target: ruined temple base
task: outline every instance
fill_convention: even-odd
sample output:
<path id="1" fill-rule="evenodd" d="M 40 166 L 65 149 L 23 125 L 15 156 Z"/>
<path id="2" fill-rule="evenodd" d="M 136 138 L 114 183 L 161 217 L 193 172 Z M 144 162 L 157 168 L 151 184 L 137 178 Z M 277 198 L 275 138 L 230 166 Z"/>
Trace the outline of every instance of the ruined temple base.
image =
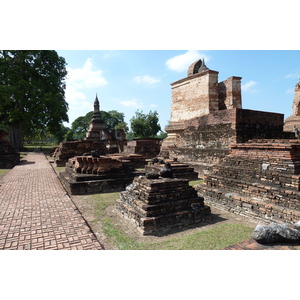
<path id="1" fill-rule="evenodd" d="M 219 166 L 215 166 L 212 174 L 206 176 L 203 185 L 196 185 L 198 195 L 204 197 L 205 201 L 219 208 L 251 218 L 268 222 L 289 223 L 294 223 L 300 220 L 300 140 L 257 140 L 246 143 L 233 145 L 231 153 L 224 160 Z"/>
<path id="2" fill-rule="evenodd" d="M 134 179 L 133 183 L 126 188 L 126 191 L 120 193 L 120 198 L 117 202 L 116 207 L 121 216 L 129 220 L 142 235 L 161 235 L 166 234 L 172 230 L 177 229 L 182 229 L 188 226 L 199 224 L 210 219 L 211 213 L 210 208 L 204 205 L 204 201 L 202 197 L 198 197 L 195 189 L 189 186 L 187 179 L 172 179 L 168 178 L 148 179 L 144 176 L 139 176 Z"/>
<path id="3" fill-rule="evenodd" d="M 125 168 L 121 168 L 100 173 L 101 174 L 83 174 L 75 172 L 74 168 L 74 164 L 71 158 L 67 164 L 66 162 L 66 168 L 64 172 L 59 173 L 59 178 L 62 184 L 68 193 L 72 195 L 79 195 L 101 193 L 117 192 L 124 191 L 127 185 L 131 183 L 136 176 L 140 175 L 140 172 L 135 172 L 129 169 Z"/>

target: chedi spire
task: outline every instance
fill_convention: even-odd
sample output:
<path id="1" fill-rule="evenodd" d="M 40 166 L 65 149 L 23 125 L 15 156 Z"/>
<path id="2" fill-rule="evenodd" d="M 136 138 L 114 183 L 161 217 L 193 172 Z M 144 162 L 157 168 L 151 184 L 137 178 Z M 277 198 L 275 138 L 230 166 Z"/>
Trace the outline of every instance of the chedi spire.
<path id="1" fill-rule="evenodd" d="M 100 118 L 100 104 L 96 93 L 96 97 L 94 103 L 94 108 L 93 119 L 95 120 L 99 120 Z"/>

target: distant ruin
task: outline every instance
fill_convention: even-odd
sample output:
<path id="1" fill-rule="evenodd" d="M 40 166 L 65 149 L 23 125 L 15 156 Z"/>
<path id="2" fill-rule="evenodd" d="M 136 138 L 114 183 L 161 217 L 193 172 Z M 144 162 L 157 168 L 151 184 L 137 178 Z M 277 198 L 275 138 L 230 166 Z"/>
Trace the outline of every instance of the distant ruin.
<path id="1" fill-rule="evenodd" d="M 54 155 L 54 161 L 58 167 L 64 166 L 70 157 L 79 156 L 92 151 L 98 151 L 102 155 L 117 153 L 124 151 L 124 145 L 126 145 L 126 140 L 125 133 L 123 129 L 115 130 L 108 129 L 104 121 L 100 119 L 100 106 L 99 101 L 97 95 L 94 102 L 94 111 L 85 140 L 72 141 L 60 143 L 59 147 L 55 150 Z"/>
<path id="2" fill-rule="evenodd" d="M 0 169 L 8 169 L 12 168 L 19 163 L 20 159 L 20 153 L 17 152 L 7 139 L 8 137 L 8 133 L 2 130 L 0 130 Z"/>
<path id="3" fill-rule="evenodd" d="M 168 134 L 167 138 L 163 141 L 161 151 L 161 156 L 172 159 L 176 158 L 180 161 L 190 164 L 201 175 L 211 172 L 213 166 L 219 164 L 230 151 L 230 145 L 236 143 L 242 143 L 251 139 L 266 138 L 264 139 L 287 138 L 292 138 L 293 134 L 283 133 L 283 127 L 284 115 L 282 114 L 242 109 L 241 82 L 241 77 L 233 76 L 222 82 L 218 82 L 218 72 L 211 70 L 200 60 L 191 65 L 188 70 L 188 76 L 171 84 L 172 88 L 172 96 L 171 119 L 170 123 L 166 130 Z"/>
<path id="4" fill-rule="evenodd" d="M 285 120 L 284 129 L 284 131 L 288 132 L 292 132 L 296 133 L 298 130 L 298 136 L 294 136 L 300 138 L 299 136 L 300 128 L 300 81 L 296 84 L 294 93 L 293 110 L 293 114 Z"/>

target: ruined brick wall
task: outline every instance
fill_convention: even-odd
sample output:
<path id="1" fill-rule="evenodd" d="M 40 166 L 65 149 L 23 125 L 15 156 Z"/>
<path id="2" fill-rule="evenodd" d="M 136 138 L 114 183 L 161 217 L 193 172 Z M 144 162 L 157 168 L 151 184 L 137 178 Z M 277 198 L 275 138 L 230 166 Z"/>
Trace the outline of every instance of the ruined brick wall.
<path id="1" fill-rule="evenodd" d="M 292 140 L 256 140 L 248 143 L 233 145 L 231 153 L 223 161 L 220 165 L 214 166 L 212 174 L 205 176 L 205 185 L 196 187 L 200 194 L 204 196 L 206 200 L 215 204 L 227 210 L 252 217 L 283 222 L 296 222 L 300 215 L 300 143 Z"/>
<path id="2" fill-rule="evenodd" d="M 127 154 L 141 154 L 146 158 L 152 158 L 157 156 L 160 152 L 161 143 L 161 139 L 155 138 L 151 138 L 147 139 L 138 139 L 130 141 L 128 141 L 126 146 L 124 148 L 124 153 Z"/>
<path id="3" fill-rule="evenodd" d="M 180 125 L 171 123 L 167 128 L 168 138 L 162 143 L 162 157 L 168 152 L 169 158 L 175 157 L 179 160 L 190 164 L 200 175 L 211 170 L 212 166 L 221 162 L 224 157 L 229 154 L 230 145 L 236 143 L 245 142 L 250 139 L 265 138 L 293 138 L 290 134 L 283 132 L 283 115 L 281 114 L 256 111 L 239 109 L 233 108 L 214 112 L 204 116 L 186 121 Z"/>
<path id="4" fill-rule="evenodd" d="M 241 77 L 237 77 L 233 76 L 218 84 L 218 92 L 219 106 L 219 110 L 229 109 L 236 108 L 242 108 L 241 84 Z"/>
<path id="5" fill-rule="evenodd" d="M 241 143 L 253 139 L 274 139 L 289 138 L 293 138 L 293 135 L 283 132 L 284 115 L 282 114 L 268 112 L 249 110 L 242 109 L 238 109 L 237 111 L 235 127 L 237 132 L 237 142 Z"/>
<path id="6" fill-rule="evenodd" d="M 171 84 L 172 88 L 172 99 L 171 118 L 171 122 L 177 122 L 187 120 L 207 114 L 211 111 L 214 111 L 218 109 L 218 90 L 217 86 L 218 82 L 218 72 L 209 70 L 205 71 L 205 72 L 196 74 L 175 82 Z"/>

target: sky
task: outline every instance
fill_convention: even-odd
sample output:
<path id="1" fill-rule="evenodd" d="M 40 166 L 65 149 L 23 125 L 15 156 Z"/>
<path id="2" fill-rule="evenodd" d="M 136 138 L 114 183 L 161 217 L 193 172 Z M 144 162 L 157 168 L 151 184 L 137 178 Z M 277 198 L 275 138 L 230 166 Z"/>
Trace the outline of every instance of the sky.
<path id="1" fill-rule="evenodd" d="M 187 70 L 190 64 L 199 59 L 204 57 L 207 66 L 211 69 L 219 72 L 219 82 L 231 76 L 237 76 L 242 77 L 242 104 L 244 109 L 248 109 L 281 113 L 287 118 L 292 114 L 292 106 L 295 86 L 300 78 L 300 50 L 294 50 L 116 50 L 112 51 L 106 50 L 57 50 L 58 54 L 66 59 L 68 74 L 66 85 L 66 100 L 69 105 L 69 122 L 68 127 L 78 117 L 84 115 L 93 109 L 93 103 L 97 93 L 100 104 L 100 108 L 105 111 L 116 110 L 125 114 L 125 120 L 130 126 L 130 120 L 138 109 L 146 113 L 153 111 L 158 111 L 161 128 L 164 129 L 170 119 L 171 109 L 171 83 L 175 81 L 186 77 Z"/>

